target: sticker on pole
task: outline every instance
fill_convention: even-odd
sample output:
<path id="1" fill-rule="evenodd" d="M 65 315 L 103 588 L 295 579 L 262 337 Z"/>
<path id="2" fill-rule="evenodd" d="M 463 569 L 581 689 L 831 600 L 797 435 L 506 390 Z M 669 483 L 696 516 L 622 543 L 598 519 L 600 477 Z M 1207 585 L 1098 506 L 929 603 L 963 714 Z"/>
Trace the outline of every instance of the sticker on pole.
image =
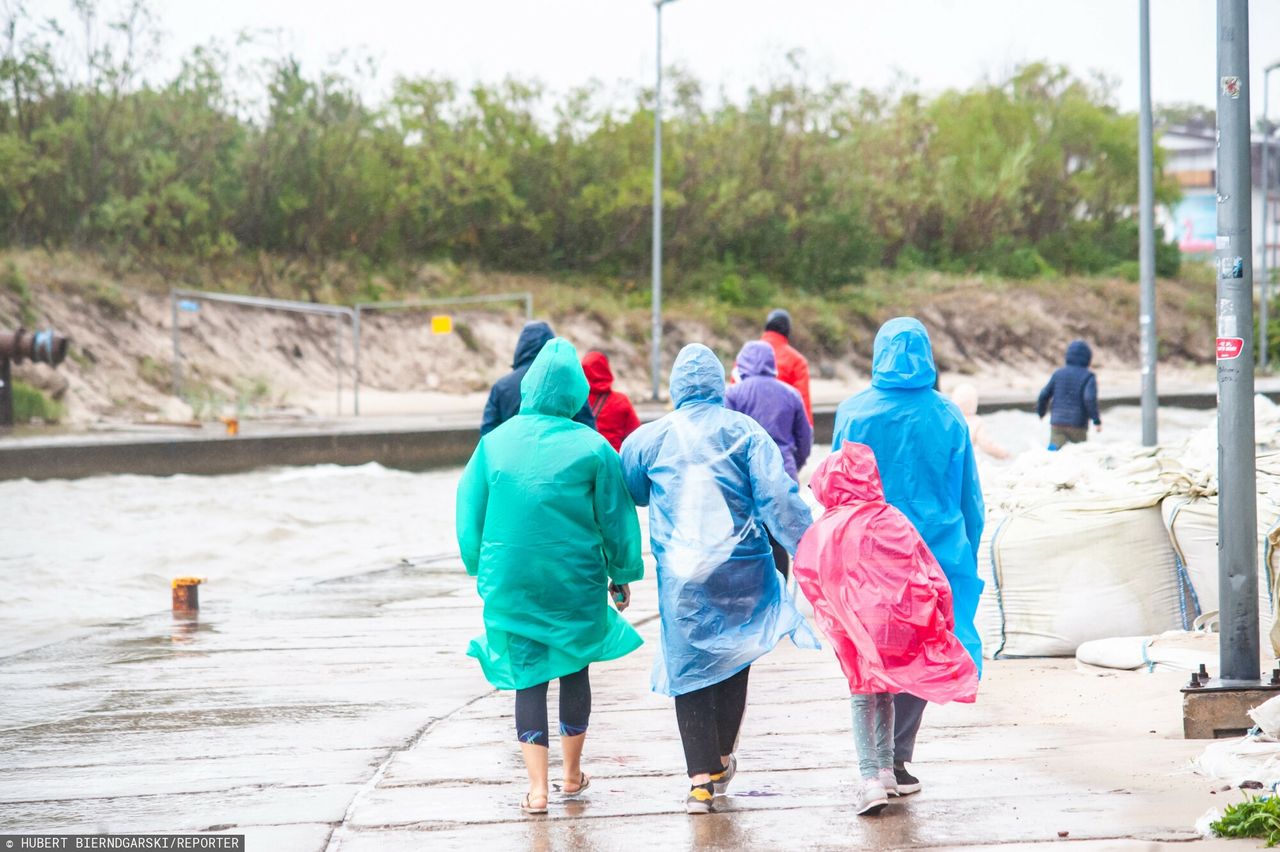
<path id="1" fill-rule="evenodd" d="M 1242 256 L 1229 257 L 1225 256 L 1217 259 L 1220 279 L 1243 279 L 1244 265 Z"/>
<path id="2" fill-rule="evenodd" d="M 1221 86 L 1222 94 L 1232 99 L 1238 99 L 1241 92 L 1241 81 L 1239 76 L 1225 76 L 1221 78 Z"/>
<path id="3" fill-rule="evenodd" d="M 1244 346 L 1244 342 L 1242 338 L 1236 337 L 1218 337 L 1216 343 L 1216 356 L 1217 360 L 1233 360 L 1237 358 L 1242 354 Z"/>
<path id="4" fill-rule="evenodd" d="M 431 317 L 431 334 L 436 335 L 447 334 L 452 333 L 453 329 L 452 317 L 449 315 L 435 315 Z"/>

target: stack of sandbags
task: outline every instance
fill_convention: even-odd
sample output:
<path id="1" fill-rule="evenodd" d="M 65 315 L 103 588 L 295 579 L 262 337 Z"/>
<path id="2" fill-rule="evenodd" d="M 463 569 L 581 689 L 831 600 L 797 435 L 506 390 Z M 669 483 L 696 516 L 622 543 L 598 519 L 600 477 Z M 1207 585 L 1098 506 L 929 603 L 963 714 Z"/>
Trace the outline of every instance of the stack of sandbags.
<path id="1" fill-rule="evenodd" d="M 979 557 L 979 572 L 987 584 L 978 612 L 978 624 L 987 657 L 1071 656 L 1083 642 L 1109 637 L 1150 635 L 1190 626 L 1191 619 L 1173 550 L 1158 507 L 1159 495 L 1134 500 L 1119 496 L 1088 501 L 1047 502 L 989 520 Z"/>
<path id="2" fill-rule="evenodd" d="M 1161 502 L 1162 516 L 1175 552 L 1193 597 L 1193 607 L 1197 614 L 1219 610 L 1218 557 L 1218 496 L 1190 496 L 1178 494 L 1167 497 Z M 1280 630 L 1275 623 L 1273 587 L 1280 572 L 1280 556 L 1275 548 L 1280 542 L 1280 454 L 1259 457 L 1257 478 L 1258 490 L 1257 496 L 1258 610 L 1263 635 L 1271 635 L 1272 644 L 1280 655 Z"/>

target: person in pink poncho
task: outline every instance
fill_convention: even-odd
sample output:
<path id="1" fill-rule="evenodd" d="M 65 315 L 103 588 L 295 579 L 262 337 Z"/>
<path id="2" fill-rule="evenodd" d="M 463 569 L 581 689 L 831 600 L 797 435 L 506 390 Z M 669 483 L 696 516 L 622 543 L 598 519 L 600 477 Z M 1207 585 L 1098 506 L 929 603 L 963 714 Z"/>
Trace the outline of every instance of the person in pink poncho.
<path id="1" fill-rule="evenodd" d="M 848 443 L 824 460 L 811 477 L 810 488 L 826 511 L 803 536 L 795 556 L 793 571 L 806 597 L 812 602 L 817 623 L 830 639 L 849 684 L 861 782 L 855 807 L 858 814 L 879 813 L 897 791 L 893 760 L 893 695 L 906 692 L 933 703 L 975 701 L 979 676 L 973 660 L 954 633 L 951 592 L 945 574 L 916 530 L 901 512 L 886 503 L 874 453 L 865 444 Z"/>

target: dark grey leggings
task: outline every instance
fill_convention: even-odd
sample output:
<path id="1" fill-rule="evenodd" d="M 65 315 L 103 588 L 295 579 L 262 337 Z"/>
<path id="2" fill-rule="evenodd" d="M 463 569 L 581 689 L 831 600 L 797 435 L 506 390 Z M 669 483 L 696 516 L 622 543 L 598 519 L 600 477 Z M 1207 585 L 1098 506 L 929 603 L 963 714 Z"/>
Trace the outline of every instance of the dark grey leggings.
<path id="1" fill-rule="evenodd" d="M 725 680 L 698 690 L 675 697 L 675 709 L 689 776 L 719 773 L 723 768 L 720 756 L 731 754 L 734 750 L 745 710 L 749 672 L 749 666 Z"/>
<path id="2" fill-rule="evenodd" d="M 559 710 L 560 730 L 561 736 L 577 736 L 587 731 L 591 708 L 591 695 L 588 668 L 584 667 L 581 671 L 560 678 L 560 693 Z M 525 743 L 549 747 L 549 741 L 547 701 L 548 683 L 544 683 L 516 691 L 515 705 L 515 723 L 518 740 Z"/>

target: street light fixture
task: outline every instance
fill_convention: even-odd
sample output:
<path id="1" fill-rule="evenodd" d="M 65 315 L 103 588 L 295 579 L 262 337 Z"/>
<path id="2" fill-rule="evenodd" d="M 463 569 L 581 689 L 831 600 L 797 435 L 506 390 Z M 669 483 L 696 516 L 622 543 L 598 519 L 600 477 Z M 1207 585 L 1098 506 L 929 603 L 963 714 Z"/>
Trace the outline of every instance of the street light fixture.
<path id="1" fill-rule="evenodd" d="M 1269 81 L 1271 72 L 1280 68 L 1280 60 L 1264 68 L 1264 94 L 1262 110 L 1262 132 L 1261 172 L 1262 196 L 1261 227 L 1261 255 L 1259 261 L 1261 289 L 1259 320 L 1260 329 L 1259 334 L 1260 345 L 1259 358 L 1261 369 L 1267 370 L 1269 358 L 1268 321 L 1270 290 L 1270 272 L 1268 264 L 1268 211 L 1270 188 L 1268 165 L 1270 142 L 1272 128 L 1268 119 Z"/>
<path id="2" fill-rule="evenodd" d="M 660 400 L 662 358 L 661 353 L 662 322 L 661 317 L 662 273 L 662 125 L 662 7 L 676 0 L 653 0 L 656 14 L 656 81 L 654 107 L 653 221 L 652 248 L 652 315 L 651 342 L 652 398 L 655 402 Z"/>

